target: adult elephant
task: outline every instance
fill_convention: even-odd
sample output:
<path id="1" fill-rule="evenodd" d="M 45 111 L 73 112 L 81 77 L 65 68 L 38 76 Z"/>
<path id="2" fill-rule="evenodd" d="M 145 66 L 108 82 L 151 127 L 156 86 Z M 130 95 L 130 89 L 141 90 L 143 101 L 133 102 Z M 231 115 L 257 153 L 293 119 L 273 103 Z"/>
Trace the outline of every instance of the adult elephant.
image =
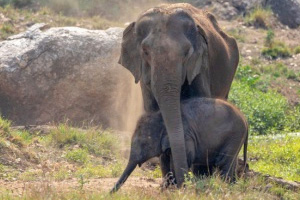
<path id="1" fill-rule="evenodd" d="M 139 17 L 136 22 L 131 23 L 123 32 L 123 36 L 121 52 L 119 63 L 129 70 L 135 78 L 136 84 L 140 81 L 144 103 L 145 112 L 150 112 L 160 110 L 164 120 L 169 138 L 174 164 L 175 175 L 179 188 L 184 180 L 184 175 L 188 168 L 186 154 L 180 104 L 180 100 L 195 97 L 204 97 L 227 98 L 229 91 L 239 60 L 239 54 L 236 42 L 233 38 L 225 34 L 220 28 L 214 16 L 208 12 L 198 9 L 187 3 L 180 3 L 176 4 L 163 5 L 148 10 Z"/>

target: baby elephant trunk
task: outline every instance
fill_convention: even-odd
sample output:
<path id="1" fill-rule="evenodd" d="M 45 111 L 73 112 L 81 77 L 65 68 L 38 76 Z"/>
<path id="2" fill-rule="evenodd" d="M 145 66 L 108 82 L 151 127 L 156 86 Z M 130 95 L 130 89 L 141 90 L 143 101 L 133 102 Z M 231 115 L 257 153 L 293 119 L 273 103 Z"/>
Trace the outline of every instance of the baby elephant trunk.
<path id="1" fill-rule="evenodd" d="M 125 182 L 130 175 L 133 171 L 136 168 L 137 164 L 133 162 L 129 162 L 121 177 L 120 177 L 118 181 L 112 189 L 111 188 L 110 194 L 111 194 L 118 191 L 120 188 Z"/>

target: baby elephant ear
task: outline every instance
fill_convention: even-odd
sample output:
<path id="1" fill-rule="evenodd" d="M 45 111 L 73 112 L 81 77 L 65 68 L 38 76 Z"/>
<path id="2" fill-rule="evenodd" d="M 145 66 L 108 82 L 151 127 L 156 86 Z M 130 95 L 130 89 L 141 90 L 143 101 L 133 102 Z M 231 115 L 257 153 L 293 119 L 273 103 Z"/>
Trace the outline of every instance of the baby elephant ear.
<path id="1" fill-rule="evenodd" d="M 135 31 L 135 22 L 132 22 L 124 31 L 123 33 L 121 49 L 121 53 L 118 64 L 119 63 L 120 64 L 129 70 L 133 75 L 135 79 L 135 83 L 138 83 L 140 79 L 141 75 L 142 61 L 139 51 L 137 39 Z"/>

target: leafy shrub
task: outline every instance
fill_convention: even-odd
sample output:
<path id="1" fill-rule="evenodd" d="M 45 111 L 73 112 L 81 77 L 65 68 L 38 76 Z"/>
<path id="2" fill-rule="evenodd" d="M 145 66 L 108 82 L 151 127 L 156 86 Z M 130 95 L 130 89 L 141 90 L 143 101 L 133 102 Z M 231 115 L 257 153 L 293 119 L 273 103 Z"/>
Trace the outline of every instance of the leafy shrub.
<path id="1" fill-rule="evenodd" d="M 290 132 L 299 131 L 300 129 L 300 105 L 296 106 L 291 107 L 287 113 L 286 118 L 286 130 Z"/>
<path id="2" fill-rule="evenodd" d="M 274 41 L 274 39 L 275 35 L 273 30 L 271 29 L 270 29 L 267 31 L 267 35 L 265 39 L 265 46 L 267 47 L 271 47 Z"/>
<path id="3" fill-rule="evenodd" d="M 252 134 L 267 134 L 280 132 L 295 131 L 300 130 L 300 108 L 289 106 L 287 101 L 284 96 L 270 89 L 268 77 L 270 76 L 277 77 L 284 75 L 288 78 L 295 72 L 288 70 L 286 66 L 280 63 L 276 63 L 278 64 L 265 66 L 258 68 L 252 68 L 247 65 L 245 66 L 239 65 L 232 88 L 229 95 L 229 99 L 240 108 L 243 113 L 247 116 Z"/>
<path id="4" fill-rule="evenodd" d="M 272 13 L 271 9 L 265 9 L 261 7 L 258 7 L 254 9 L 250 14 L 246 16 L 245 20 L 246 24 L 254 26 L 258 28 L 267 28 L 271 25 L 270 24 Z"/>
<path id="5" fill-rule="evenodd" d="M 245 82 L 235 81 L 232 86 L 229 98 L 234 104 L 238 106 L 241 110 L 247 117 L 250 128 L 252 134 L 266 134 L 275 133 L 284 130 L 285 124 L 285 111 L 287 110 L 288 106 L 287 100 L 281 95 L 274 91 L 267 91 L 266 93 L 259 90 L 250 86 Z"/>

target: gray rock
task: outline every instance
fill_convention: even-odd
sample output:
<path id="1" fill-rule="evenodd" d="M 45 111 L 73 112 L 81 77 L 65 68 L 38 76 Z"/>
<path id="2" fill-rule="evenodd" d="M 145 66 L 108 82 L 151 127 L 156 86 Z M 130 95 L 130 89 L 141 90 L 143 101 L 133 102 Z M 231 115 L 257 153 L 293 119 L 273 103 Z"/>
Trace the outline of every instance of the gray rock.
<path id="1" fill-rule="evenodd" d="M 230 20 L 238 16 L 239 15 L 244 15 L 250 11 L 254 8 L 258 6 L 264 5 L 266 0 L 194 0 L 196 1 L 191 1 L 192 4 L 198 7 L 211 10 L 217 16 L 222 19 Z"/>
<path id="2" fill-rule="evenodd" d="M 60 122 L 68 119 L 73 123 L 79 125 L 83 122 L 100 124 L 120 129 L 124 128 L 126 121 L 135 121 L 137 116 L 131 117 L 132 110 L 130 106 L 133 100 L 136 106 L 134 111 L 138 110 L 137 106 L 141 105 L 139 85 L 133 85 L 134 81 L 131 75 L 127 70 L 117 63 L 120 50 L 120 46 L 123 28 L 110 28 L 106 30 L 89 30 L 75 27 L 53 28 L 44 31 L 40 30 L 46 28 L 45 24 L 38 24 L 31 27 L 27 31 L 9 38 L 5 41 L 0 42 L 0 109 L 3 116 L 11 120 L 17 125 L 34 125 L 52 122 Z M 137 93 L 132 97 L 132 92 Z"/>
<path id="3" fill-rule="evenodd" d="M 278 17 L 282 24 L 289 26 L 291 28 L 295 28 L 299 27 L 300 23 L 300 0 L 267 0 L 268 5 L 270 5 L 273 11 Z"/>

